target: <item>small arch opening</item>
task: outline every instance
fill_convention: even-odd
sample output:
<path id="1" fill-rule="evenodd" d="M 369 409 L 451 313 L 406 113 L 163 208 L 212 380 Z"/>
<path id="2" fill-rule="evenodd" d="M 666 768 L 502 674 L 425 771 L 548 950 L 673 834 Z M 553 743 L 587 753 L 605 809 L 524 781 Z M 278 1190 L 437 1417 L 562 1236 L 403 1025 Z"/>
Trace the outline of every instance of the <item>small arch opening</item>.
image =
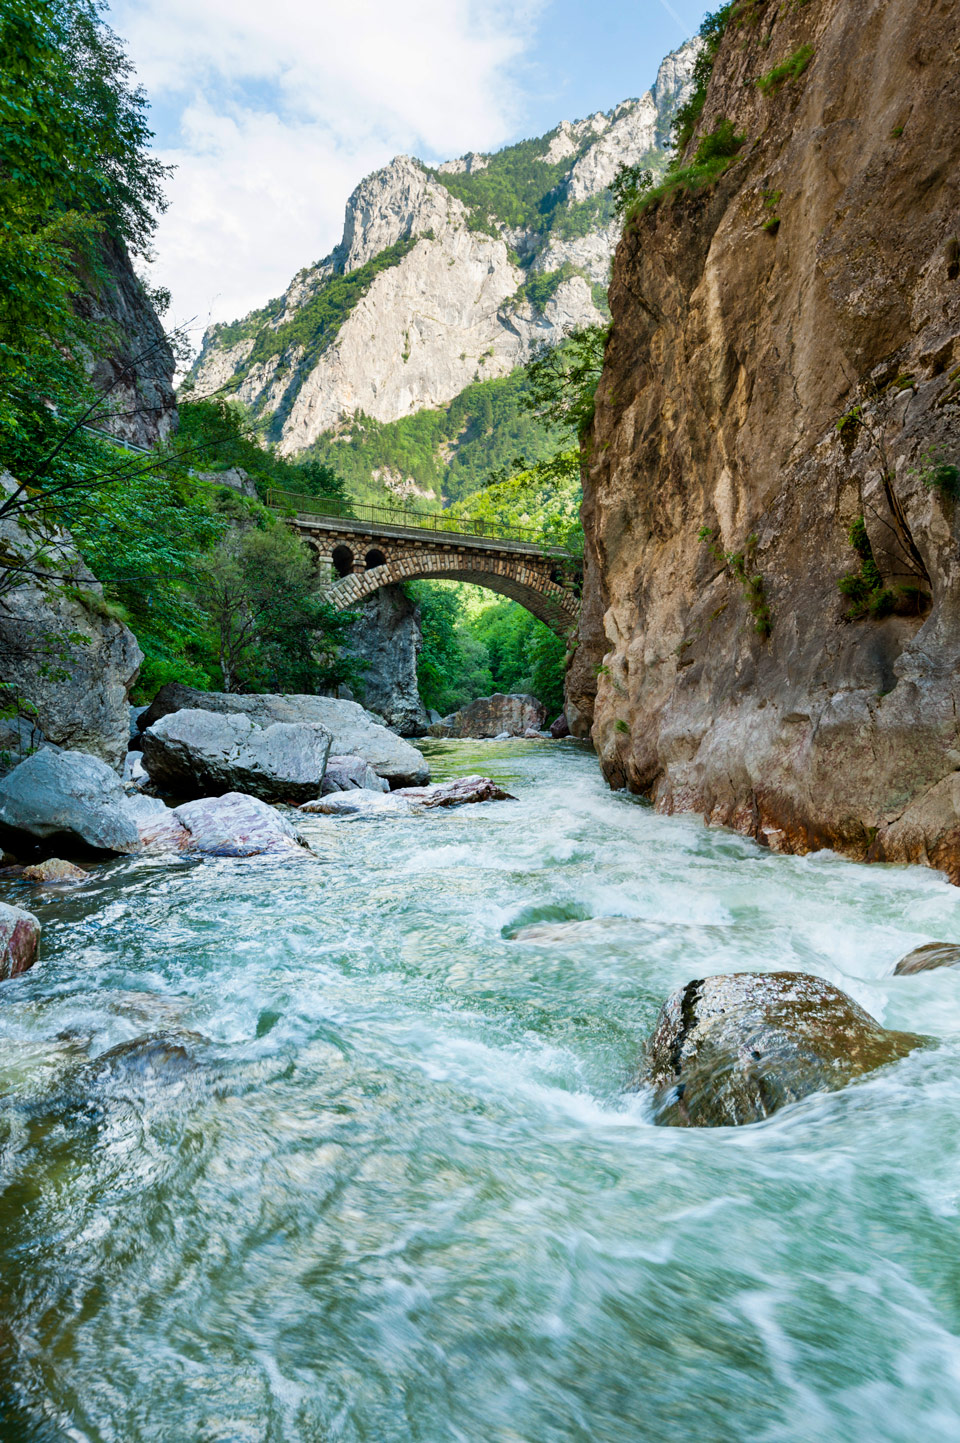
<path id="1" fill-rule="evenodd" d="M 343 543 L 334 548 L 331 557 L 332 564 L 339 578 L 346 577 L 354 572 L 354 556 L 350 548 Z"/>
<path id="2" fill-rule="evenodd" d="M 369 570 L 386 564 L 386 558 L 383 552 L 377 548 L 373 548 L 366 554 L 365 561 L 365 568 Z"/>

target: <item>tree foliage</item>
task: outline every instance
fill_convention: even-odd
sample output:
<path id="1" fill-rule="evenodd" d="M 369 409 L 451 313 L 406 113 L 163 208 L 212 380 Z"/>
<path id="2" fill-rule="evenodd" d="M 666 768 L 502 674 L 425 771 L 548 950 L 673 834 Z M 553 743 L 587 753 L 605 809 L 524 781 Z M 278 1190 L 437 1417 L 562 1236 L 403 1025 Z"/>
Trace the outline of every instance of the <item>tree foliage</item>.
<path id="1" fill-rule="evenodd" d="M 234 525 L 200 562 L 191 589 L 194 600 L 211 627 L 224 691 L 313 693 L 355 679 L 355 666 L 341 651 L 352 617 L 335 611 L 325 599 L 310 554 L 295 533 L 259 508 L 251 508 L 246 518 L 235 517 Z"/>
<path id="2" fill-rule="evenodd" d="M 97 0 L 7 0 L 0 12 L 0 459 L 40 422 L 51 397 L 72 397 L 84 386 L 81 345 L 96 346 L 96 339 L 78 317 L 73 297 L 101 268 L 99 242 L 105 235 L 135 253 L 145 253 L 163 198 L 164 167 L 150 154 L 145 95 L 131 83 L 132 68 L 115 36 L 102 21 Z"/>

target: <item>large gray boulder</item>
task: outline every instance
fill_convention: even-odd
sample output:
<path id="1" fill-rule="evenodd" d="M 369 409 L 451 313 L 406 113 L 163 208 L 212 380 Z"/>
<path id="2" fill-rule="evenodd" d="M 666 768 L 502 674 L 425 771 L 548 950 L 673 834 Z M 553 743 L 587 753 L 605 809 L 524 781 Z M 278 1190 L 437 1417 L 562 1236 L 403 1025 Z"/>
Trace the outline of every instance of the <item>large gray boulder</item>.
<path id="1" fill-rule="evenodd" d="M 19 975 L 32 967 L 37 957 L 41 928 L 38 919 L 31 913 L 16 906 L 0 903 L 0 980 L 6 980 Z"/>
<path id="2" fill-rule="evenodd" d="M 746 1124 L 764 1119 L 782 1106 L 816 1092 L 838 1090 L 857 1077 L 901 1057 L 926 1041 L 916 1035 L 886 1030 L 838 988 L 816 976 L 781 971 L 773 974 L 731 974 L 695 980 L 674 992 L 663 1006 L 648 1045 L 640 1081 L 656 1091 L 656 1121 L 663 1125 L 704 1127 Z"/>
<path id="3" fill-rule="evenodd" d="M 233 792 L 217 797 L 199 798 L 171 808 L 159 799 L 141 794 L 130 799 L 129 805 L 136 818 L 144 850 L 151 854 L 196 853 L 203 855 L 248 857 L 261 854 L 302 853 L 303 843 L 296 830 L 282 813 L 261 799 L 250 795 Z"/>
<path id="4" fill-rule="evenodd" d="M 263 727 L 241 712 L 221 714 L 195 708 L 181 710 L 161 718 L 142 733 L 143 761 L 152 782 L 163 790 L 186 796 L 204 796 L 225 791 L 240 792 L 269 801 L 301 802 L 319 795 L 330 746 L 330 734 L 316 722 L 276 722 Z"/>
<path id="5" fill-rule="evenodd" d="M 379 723 L 360 704 L 338 698 L 302 695 L 205 693 L 172 682 L 160 690 L 141 722 L 141 727 L 149 728 L 169 713 L 184 709 L 198 709 L 223 714 L 241 712 L 264 727 L 274 722 L 317 723 L 330 734 L 332 754 L 360 756 L 393 786 L 420 785 L 429 781 L 429 768 L 423 755 L 409 743 Z"/>
<path id="6" fill-rule="evenodd" d="M 59 843 L 78 845 L 101 852 L 134 853 L 141 849 L 139 834 L 118 774 L 99 758 L 77 751 L 44 748 L 17 765 L 0 783 L 0 831 L 14 836 L 14 847 L 25 838 L 45 842 L 54 838 Z"/>
<path id="7" fill-rule="evenodd" d="M 521 736 L 528 731 L 538 732 L 544 727 L 547 709 L 531 694 L 496 694 L 478 699 L 443 720 L 444 735 L 463 738 L 496 738 L 504 735 Z"/>

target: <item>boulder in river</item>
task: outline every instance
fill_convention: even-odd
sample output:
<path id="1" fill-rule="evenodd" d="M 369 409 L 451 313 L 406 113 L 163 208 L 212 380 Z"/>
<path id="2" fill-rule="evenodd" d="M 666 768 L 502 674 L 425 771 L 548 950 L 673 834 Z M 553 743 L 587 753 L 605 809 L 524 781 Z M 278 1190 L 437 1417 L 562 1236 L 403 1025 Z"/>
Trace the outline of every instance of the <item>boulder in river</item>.
<path id="1" fill-rule="evenodd" d="M 357 815 L 400 815 L 424 809 L 444 808 L 486 801 L 515 799 L 489 778 L 474 775 L 428 786 L 398 789 L 385 796 L 357 789 L 346 792 L 333 793 L 302 805 L 300 810 L 306 813 L 338 816 Z"/>
<path id="2" fill-rule="evenodd" d="M 555 739 L 561 739 L 570 736 L 570 731 L 565 712 L 562 711 L 555 721 L 551 724 L 549 729 L 551 736 Z"/>
<path id="3" fill-rule="evenodd" d="M 5 980 L 18 976 L 32 967 L 37 958 L 41 928 L 38 920 L 30 911 L 0 902 L 0 980 Z"/>
<path id="4" fill-rule="evenodd" d="M 192 707 L 165 716 L 142 732 L 144 764 L 154 785 L 180 795 L 200 797 L 225 791 L 239 791 L 269 801 L 300 802 L 319 795 L 330 746 L 330 735 L 319 723 L 275 723 L 262 727 L 241 711 L 225 715 Z"/>
<path id="5" fill-rule="evenodd" d="M 447 735 L 464 738 L 497 738 L 504 735 L 512 737 L 522 735 L 529 730 L 538 734 L 546 721 L 546 708 L 531 694 L 504 694 L 496 693 L 488 697 L 478 698 L 444 720 L 444 725 L 449 727 Z"/>
<path id="6" fill-rule="evenodd" d="M 894 975 L 910 975 L 923 971 L 946 967 L 960 967 L 960 945 L 937 942 L 925 944 L 915 949 L 900 960 L 894 968 Z"/>
<path id="7" fill-rule="evenodd" d="M 330 734 L 333 755 L 361 755 L 390 786 L 419 785 L 429 782 L 429 768 L 423 755 L 408 742 L 391 731 L 356 702 L 332 697 L 268 694 L 241 695 L 202 692 L 171 682 L 161 689 L 140 722 L 142 728 L 150 727 L 169 713 L 189 708 L 218 713 L 244 713 L 253 721 L 265 727 L 274 722 L 317 723 Z"/>
<path id="8" fill-rule="evenodd" d="M 859 1076 L 904 1056 L 928 1039 L 885 1029 L 837 987 L 815 976 L 790 971 L 767 974 L 744 973 L 696 979 L 673 993 L 664 1005 L 648 1043 L 641 1081 L 656 1089 L 656 1121 L 663 1125 L 704 1127 L 739 1125 L 763 1120 L 784 1105 L 816 1092 L 838 1090 Z"/>
<path id="9" fill-rule="evenodd" d="M 22 868 L 21 876 L 24 880 L 44 885 L 75 885 L 88 880 L 88 873 L 74 864 L 57 858 L 52 858 Z"/>
<path id="10" fill-rule="evenodd" d="M 379 776 L 367 761 L 358 756 L 348 756 L 330 755 L 327 759 L 327 764 L 321 788 L 321 795 L 357 789 L 365 789 L 377 792 L 385 792 L 389 790 L 389 783 Z"/>
<path id="11" fill-rule="evenodd" d="M 499 786 L 491 779 L 480 775 L 471 775 L 424 787 L 400 789 L 396 795 L 412 801 L 422 807 L 430 809 L 451 807 L 465 804 L 499 800 L 517 800 Z"/>
<path id="12" fill-rule="evenodd" d="M 190 833 L 184 849 L 207 855 L 241 857 L 263 854 L 301 853 L 304 844 L 289 820 L 276 809 L 257 797 L 238 793 L 230 793 L 217 798 L 203 798 L 185 803 L 172 810 L 175 818 Z"/>
<path id="13" fill-rule="evenodd" d="M 101 759 L 86 753 L 45 747 L 20 763 L 0 783 L 0 832 L 11 834 L 21 842 L 26 838 L 45 842 L 53 839 L 103 852 L 134 853 L 140 850 L 140 839 L 119 775 Z"/>

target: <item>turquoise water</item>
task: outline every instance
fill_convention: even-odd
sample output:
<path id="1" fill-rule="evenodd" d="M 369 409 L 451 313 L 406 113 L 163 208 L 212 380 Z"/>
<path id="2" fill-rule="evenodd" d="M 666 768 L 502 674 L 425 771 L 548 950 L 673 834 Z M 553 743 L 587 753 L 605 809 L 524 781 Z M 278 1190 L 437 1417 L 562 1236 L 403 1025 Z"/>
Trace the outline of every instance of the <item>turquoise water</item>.
<path id="1" fill-rule="evenodd" d="M 894 961 L 922 940 L 960 940 L 960 892 L 924 869 L 864 868 L 828 855 L 785 859 L 691 819 L 667 819 L 603 787 L 594 758 L 573 744 L 435 744 L 435 774 L 481 769 L 506 780 L 519 801 L 404 819 L 304 821 L 318 860 L 136 860 L 107 864 L 83 892 L 34 903 L 46 925 L 43 962 L 0 990 L 0 1434 L 3 1439 L 277 1443 L 681 1443 L 957 1440 L 960 1430 L 960 972 L 892 979 Z M 643 1040 L 667 992 L 696 975 L 742 968 L 811 970 L 840 985 L 887 1025 L 936 1034 L 942 1043 L 838 1094 L 809 1099 L 752 1128 L 693 1132 L 652 1127 L 647 1098 L 631 1089 Z"/>

